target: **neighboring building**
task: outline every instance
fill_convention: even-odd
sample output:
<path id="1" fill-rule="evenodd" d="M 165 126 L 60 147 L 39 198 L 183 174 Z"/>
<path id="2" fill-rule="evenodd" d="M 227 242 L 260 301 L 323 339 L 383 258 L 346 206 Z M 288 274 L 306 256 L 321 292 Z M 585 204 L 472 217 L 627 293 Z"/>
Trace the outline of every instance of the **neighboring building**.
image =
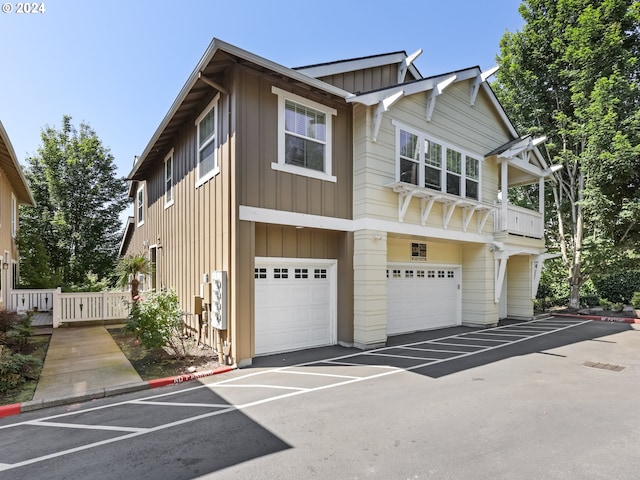
<path id="1" fill-rule="evenodd" d="M 18 206 L 22 204 L 35 206 L 35 202 L 6 131 L 0 121 L 0 251 L 1 259 L 0 284 L 0 309 L 10 308 L 8 304 L 11 290 L 17 287 L 19 275 L 19 255 L 16 240 L 19 227 L 19 215 Z"/>
<path id="2" fill-rule="evenodd" d="M 531 318 L 544 252 L 543 201 L 530 210 L 507 205 L 505 192 L 514 185 L 537 184 L 542 192 L 549 170 L 531 138 L 518 136 L 478 67 L 424 79 L 412 64 L 414 57 L 401 52 L 291 69 L 214 39 L 129 174 L 135 215 L 128 223 L 120 253 L 146 253 L 157 265 L 145 288 L 175 288 L 186 311 L 198 313 L 202 296 L 205 310 L 225 309 L 227 323 L 216 338 L 211 320 L 203 325 L 202 339 L 229 354 L 240 366 L 249 364 L 254 356 L 337 343 L 368 349 L 385 343 L 388 335 L 455 325 L 493 326 L 503 317 Z M 225 284 L 223 298 L 216 300 L 217 285 Z M 194 314 L 190 325 L 200 328 Z"/>

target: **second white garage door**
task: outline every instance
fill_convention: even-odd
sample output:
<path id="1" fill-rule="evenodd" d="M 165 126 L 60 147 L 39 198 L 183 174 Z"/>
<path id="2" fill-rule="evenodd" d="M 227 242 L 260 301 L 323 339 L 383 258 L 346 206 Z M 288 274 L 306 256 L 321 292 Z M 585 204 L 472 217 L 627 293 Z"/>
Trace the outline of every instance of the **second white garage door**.
<path id="1" fill-rule="evenodd" d="M 336 344 L 336 260 L 329 260 L 269 258 L 262 257 L 255 260 L 255 355 L 262 355 L 327 345 Z"/>
<path id="2" fill-rule="evenodd" d="M 387 311 L 387 331 L 389 335 L 453 326 L 461 324 L 460 266 L 419 265 L 388 265 Z"/>

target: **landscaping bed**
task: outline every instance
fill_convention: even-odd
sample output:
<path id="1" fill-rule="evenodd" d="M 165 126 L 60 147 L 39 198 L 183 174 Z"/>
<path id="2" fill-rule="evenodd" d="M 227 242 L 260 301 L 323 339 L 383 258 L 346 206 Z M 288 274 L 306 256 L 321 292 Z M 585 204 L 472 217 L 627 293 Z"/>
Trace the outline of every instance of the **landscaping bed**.
<path id="1" fill-rule="evenodd" d="M 186 346 L 186 356 L 182 358 L 177 358 L 161 348 L 148 349 L 141 345 L 133 334 L 125 331 L 122 327 L 107 329 L 124 354 L 141 377 L 145 381 L 190 373 L 190 367 L 195 368 L 197 372 L 213 369 L 219 366 L 216 354 L 210 347 L 198 343 L 191 337 L 184 339 Z"/>
<path id="2" fill-rule="evenodd" d="M 36 334 L 28 337 L 25 345 L 21 347 L 20 354 L 25 355 L 30 355 L 40 363 L 35 367 L 32 373 L 33 378 L 28 380 L 14 388 L 0 393 L 0 405 L 5 405 L 29 401 L 33 398 L 49 344 L 51 336 L 50 334 Z"/>

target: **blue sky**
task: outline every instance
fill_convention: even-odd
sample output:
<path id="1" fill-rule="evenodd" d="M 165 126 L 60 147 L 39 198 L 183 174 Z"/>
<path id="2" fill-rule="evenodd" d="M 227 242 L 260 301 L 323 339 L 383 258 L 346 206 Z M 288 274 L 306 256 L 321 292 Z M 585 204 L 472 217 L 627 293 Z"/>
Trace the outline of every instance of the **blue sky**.
<path id="1" fill-rule="evenodd" d="M 477 65 L 486 70 L 494 65 L 500 39 L 505 32 L 520 30 L 523 23 L 517 10 L 520 0 L 461 0 L 446 2 L 431 0 L 397 1 L 370 1 L 327 0 L 316 2 L 266 0 L 170 0 L 44 0 L 45 13 L 16 14 L 17 2 L 8 2 L 15 12 L 0 14 L 0 119 L 8 133 L 20 162 L 37 151 L 43 126 L 60 127 L 62 115 L 69 114 L 77 127 L 81 121 L 89 123 L 114 156 L 119 175 L 126 176 L 132 168 L 134 155 L 140 154 L 210 42 L 215 37 L 287 67 L 292 67 L 403 50 L 410 54 L 422 47 L 423 53 L 415 63 L 424 76 Z"/>

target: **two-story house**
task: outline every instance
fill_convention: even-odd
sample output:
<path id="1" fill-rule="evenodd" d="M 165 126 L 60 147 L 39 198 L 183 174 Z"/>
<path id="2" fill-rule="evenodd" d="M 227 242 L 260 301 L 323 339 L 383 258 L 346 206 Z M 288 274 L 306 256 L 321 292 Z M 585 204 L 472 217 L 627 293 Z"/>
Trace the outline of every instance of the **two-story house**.
<path id="1" fill-rule="evenodd" d="M 19 216 L 18 207 L 22 204 L 35 206 L 35 202 L 14 150 L 4 126 L 0 123 L 0 250 L 1 260 L 0 283 L 0 309 L 13 308 L 8 304 L 11 290 L 15 288 L 18 281 L 19 269 L 19 254 L 16 242 L 17 235 L 19 228 Z"/>
<path id="2" fill-rule="evenodd" d="M 338 343 L 366 348 L 386 343 L 387 335 L 454 325 L 493 325 L 506 315 L 530 318 L 544 252 L 542 200 L 535 211 L 508 206 L 506 192 L 510 186 L 535 183 L 543 190 L 548 169 L 536 148 L 537 140 L 518 136 L 478 67 L 424 79 L 412 63 L 416 56 L 400 52 L 292 69 L 214 39 L 129 174 L 135 213 L 126 230 L 121 253 L 147 253 L 156 266 L 149 288 L 175 288 L 200 337 L 242 366 L 250 363 L 253 356 Z"/>

